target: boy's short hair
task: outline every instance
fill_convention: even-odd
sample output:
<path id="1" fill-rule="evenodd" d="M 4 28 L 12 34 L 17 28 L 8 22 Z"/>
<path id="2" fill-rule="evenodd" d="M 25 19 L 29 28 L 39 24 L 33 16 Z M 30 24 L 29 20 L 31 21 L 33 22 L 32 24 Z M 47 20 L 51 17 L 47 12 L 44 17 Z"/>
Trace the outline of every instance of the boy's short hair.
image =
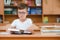
<path id="1" fill-rule="evenodd" d="M 21 3 L 18 5 L 18 9 L 27 9 L 28 11 L 28 7 L 27 4 Z"/>

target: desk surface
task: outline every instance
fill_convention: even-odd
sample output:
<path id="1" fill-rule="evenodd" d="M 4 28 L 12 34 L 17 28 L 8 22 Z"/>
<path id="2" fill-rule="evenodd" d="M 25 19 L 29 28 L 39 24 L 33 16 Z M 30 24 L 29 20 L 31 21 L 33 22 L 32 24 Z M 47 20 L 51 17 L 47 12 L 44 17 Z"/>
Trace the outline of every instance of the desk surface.
<path id="1" fill-rule="evenodd" d="M 50 34 L 44 35 L 38 32 L 35 33 L 31 35 L 19 35 L 7 34 L 0 34 L 0 37 L 60 37 L 60 33 L 59 35 Z"/>
<path id="2" fill-rule="evenodd" d="M 6 34 L 0 34 L 0 37 L 60 37 L 60 33 L 59 35 L 51 34 L 44 35 L 39 33 L 38 31 L 37 33 L 35 33 L 31 35 L 18 35 Z M 40 26 L 43 25 L 55 25 L 55 23 L 51 24 L 39 24 Z M 3 24 L 0 24 L 1 27 L 2 25 Z M 56 24 L 56 25 L 60 25 L 60 24 Z M 3 25 L 5 27 L 4 25 L 6 24 Z"/>

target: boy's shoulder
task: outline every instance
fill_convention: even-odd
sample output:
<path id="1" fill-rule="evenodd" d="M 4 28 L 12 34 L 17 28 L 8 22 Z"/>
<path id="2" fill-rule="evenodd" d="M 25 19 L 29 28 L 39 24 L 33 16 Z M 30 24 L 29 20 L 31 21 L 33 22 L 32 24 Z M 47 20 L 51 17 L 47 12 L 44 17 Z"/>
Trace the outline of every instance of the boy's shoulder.
<path id="1" fill-rule="evenodd" d="M 27 20 L 33 20 L 31 18 L 27 18 Z"/>
<path id="2" fill-rule="evenodd" d="M 30 20 L 32 19 L 30 18 L 26 18 Z"/>
<path id="3" fill-rule="evenodd" d="M 19 21 L 19 19 L 15 19 L 14 21 Z"/>
<path id="4" fill-rule="evenodd" d="M 27 20 L 31 20 L 31 18 L 26 18 Z M 20 19 L 16 19 L 13 21 L 18 21 Z"/>
<path id="5" fill-rule="evenodd" d="M 26 21 L 32 21 L 32 19 L 30 18 L 26 18 Z M 13 20 L 16 22 L 20 20 L 18 19 Z"/>

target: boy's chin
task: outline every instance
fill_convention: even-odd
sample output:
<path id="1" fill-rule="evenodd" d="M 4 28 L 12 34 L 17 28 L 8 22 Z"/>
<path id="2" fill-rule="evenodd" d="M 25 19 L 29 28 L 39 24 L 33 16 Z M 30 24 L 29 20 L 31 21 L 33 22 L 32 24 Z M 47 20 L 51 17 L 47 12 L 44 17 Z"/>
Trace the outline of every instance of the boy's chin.
<path id="1" fill-rule="evenodd" d="M 20 20 L 23 20 L 27 18 L 25 18 L 20 18 Z"/>

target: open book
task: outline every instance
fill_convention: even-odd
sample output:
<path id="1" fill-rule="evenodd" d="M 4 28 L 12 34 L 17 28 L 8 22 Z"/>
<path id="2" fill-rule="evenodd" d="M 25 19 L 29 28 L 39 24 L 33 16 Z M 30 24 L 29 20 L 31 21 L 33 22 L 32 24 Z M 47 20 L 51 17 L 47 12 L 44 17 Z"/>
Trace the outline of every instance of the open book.
<path id="1" fill-rule="evenodd" d="M 32 32 L 25 30 L 13 29 L 7 29 L 9 30 L 11 34 L 32 34 Z"/>

